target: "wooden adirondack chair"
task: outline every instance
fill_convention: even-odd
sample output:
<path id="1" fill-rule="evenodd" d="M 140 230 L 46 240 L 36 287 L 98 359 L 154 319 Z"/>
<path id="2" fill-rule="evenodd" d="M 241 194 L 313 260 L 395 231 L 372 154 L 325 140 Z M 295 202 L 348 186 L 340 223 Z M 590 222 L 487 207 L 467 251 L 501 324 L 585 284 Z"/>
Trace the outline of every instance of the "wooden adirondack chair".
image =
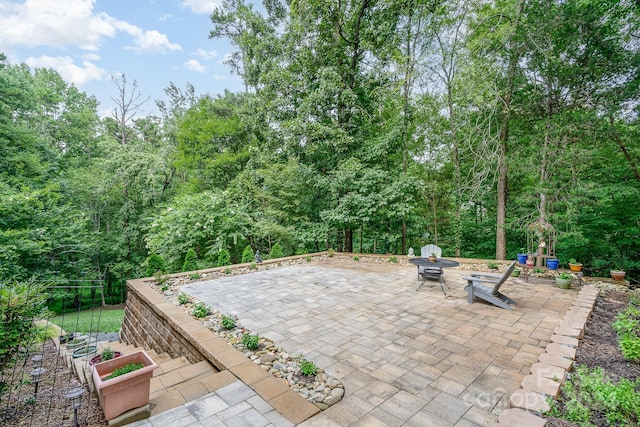
<path id="1" fill-rule="evenodd" d="M 511 274 L 515 266 L 515 260 L 506 270 L 502 275 L 498 275 L 481 273 L 473 273 L 470 278 L 464 278 L 468 282 L 465 288 L 468 294 L 468 303 L 473 303 L 474 296 L 480 298 L 495 305 L 505 309 L 512 310 L 511 305 L 516 305 L 516 302 L 505 295 L 499 292 L 500 288 Z"/>

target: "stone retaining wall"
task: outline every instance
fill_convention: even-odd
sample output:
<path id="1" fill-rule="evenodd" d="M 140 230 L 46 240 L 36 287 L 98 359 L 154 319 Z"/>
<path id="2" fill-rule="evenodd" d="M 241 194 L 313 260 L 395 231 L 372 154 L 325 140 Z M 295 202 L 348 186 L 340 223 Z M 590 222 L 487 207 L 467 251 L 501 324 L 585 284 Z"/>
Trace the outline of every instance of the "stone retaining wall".
<path id="1" fill-rule="evenodd" d="M 191 336 L 184 333 L 185 321 L 194 321 L 181 310 L 166 301 L 165 297 L 157 293 L 141 280 L 133 280 L 128 282 L 128 292 L 124 319 L 120 335 L 122 341 L 148 349 L 152 349 L 159 353 L 167 353 L 173 358 L 184 356 L 192 363 L 196 363 L 205 359 Z"/>

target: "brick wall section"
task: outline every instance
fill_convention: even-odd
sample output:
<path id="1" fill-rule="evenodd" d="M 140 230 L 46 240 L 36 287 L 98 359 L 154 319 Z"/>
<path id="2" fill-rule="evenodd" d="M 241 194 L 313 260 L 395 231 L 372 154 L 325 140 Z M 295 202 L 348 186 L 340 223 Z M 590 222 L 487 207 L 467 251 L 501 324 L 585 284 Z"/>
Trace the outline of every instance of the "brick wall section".
<path id="1" fill-rule="evenodd" d="M 128 284 L 128 292 L 124 319 L 121 332 L 121 339 L 127 343 L 154 350 L 159 353 L 168 353 L 173 359 L 184 355 L 192 364 L 206 359 L 203 355 L 196 340 L 189 332 L 203 326 L 178 307 L 168 302 L 165 297 L 159 294 L 141 280 L 130 280 Z"/>

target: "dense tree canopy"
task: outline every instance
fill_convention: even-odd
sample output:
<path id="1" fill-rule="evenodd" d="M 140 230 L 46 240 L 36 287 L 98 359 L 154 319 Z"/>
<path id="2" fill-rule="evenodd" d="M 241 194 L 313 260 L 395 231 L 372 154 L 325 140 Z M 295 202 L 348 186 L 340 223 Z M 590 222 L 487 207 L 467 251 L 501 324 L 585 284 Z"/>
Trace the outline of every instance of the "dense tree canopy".
<path id="1" fill-rule="evenodd" d="M 583 262 L 590 273 L 604 274 L 611 268 L 626 268 L 632 278 L 640 277 L 640 154 L 638 112 L 640 49 L 639 6 L 630 0 L 505 0 L 481 3 L 469 0 L 351 1 L 306 0 L 265 2 L 263 12 L 243 0 L 229 0 L 211 14 L 211 37 L 227 38 L 236 49 L 228 65 L 245 80 L 244 92 L 196 96 L 194 87 L 179 88 L 167 81 L 167 101 L 157 101 L 160 117 L 139 117 L 135 110 L 145 99 L 124 76 L 114 79 L 119 96 L 114 98 L 113 117 L 98 118 L 95 99 L 64 82 L 55 71 L 0 62 L 0 280 L 85 274 L 102 275 L 116 293 L 126 279 L 147 273 L 149 255 L 170 273 L 188 266 L 207 267 L 246 259 L 247 249 L 287 255 L 328 249 L 399 254 L 428 243 L 437 243 L 447 256 L 512 258 L 527 242 L 527 225 L 535 221 L 550 222 L 558 232 L 557 254 L 563 264 L 573 257 Z"/>

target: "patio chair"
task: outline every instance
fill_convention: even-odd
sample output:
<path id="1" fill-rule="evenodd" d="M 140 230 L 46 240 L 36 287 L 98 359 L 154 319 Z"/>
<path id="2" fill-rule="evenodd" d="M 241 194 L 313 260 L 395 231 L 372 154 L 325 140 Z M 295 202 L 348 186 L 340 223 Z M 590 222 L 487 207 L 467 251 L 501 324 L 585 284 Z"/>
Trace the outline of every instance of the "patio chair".
<path id="1" fill-rule="evenodd" d="M 511 274 L 515 266 L 516 261 L 514 260 L 502 275 L 479 273 L 472 273 L 470 278 L 464 278 L 468 282 L 465 288 L 468 294 L 468 303 L 472 303 L 475 296 L 495 305 L 508 310 L 512 310 L 511 305 L 516 305 L 516 302 L 498 291 Z"/>
<path id="2" fill-rule="evenodd" d="M 420 284 L 416 290 L 419 290 L 424 283 L 426 279 L 431 279 L 438 280 L 444 293 L 443 283 L 445 283 L 443 275 L 443 270 L 441 267 L 429 266 L 418 266 L 418 280 L 422 280 L 421 284 Z M 436 254 L 436 258 L 440 258 L 442 254 L 442 249 L 434 244 L 429 244 L 431 245 L 426 245 L 421 248 L 421 257 L 426 258 L 432 255 L 432 254 Z"/>

